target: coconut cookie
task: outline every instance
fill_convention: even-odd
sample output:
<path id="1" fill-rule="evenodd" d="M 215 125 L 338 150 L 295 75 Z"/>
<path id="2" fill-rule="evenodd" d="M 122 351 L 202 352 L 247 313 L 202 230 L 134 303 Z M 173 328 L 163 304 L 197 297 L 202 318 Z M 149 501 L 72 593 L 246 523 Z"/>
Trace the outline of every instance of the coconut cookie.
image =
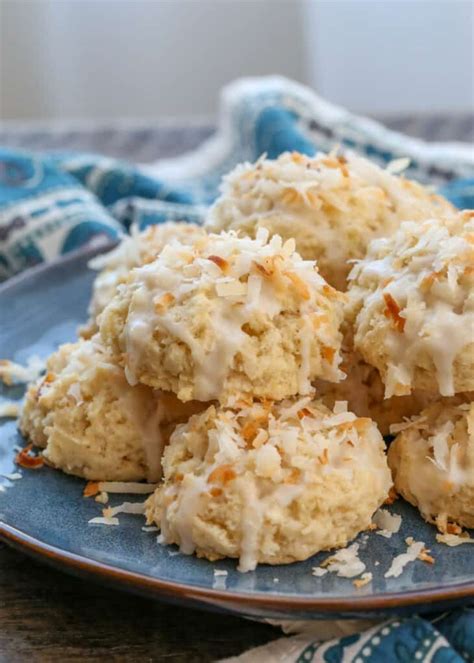
<path id="1" fill-rule="evenodd" d="M 419 184 L 398 176 L 357 155 L 340 156 L 320 154 L 313 158 L 295 152 L 282 154 L 277 160 L 261 159 L 254 164 L 247 163 L 237 166 L 223 181 L 220 197 L 211 209 L 206 224 L 211 231 L 234 229 L 253 237 L 261 226 L 287 239 L 294 236 L 298 252 L 306 259 L 317 259 L 322 276 L 332 285 L 341 290 L 346 289 L 346 278 L 350 270 L 347 260 L 363 257 L 370 239 L 392 233 L 403 219 L 419 220 L 455 211 L 447 200 L 433 194 Z"/>
<path id="2" fill-rule="evenodd" d="M 405 222 L 391 238 L 377 239 L 370 244 L 366 258 L 355 265 L 350 276 L 350 307 L 355 320 L 354 346 L 367 362 L 378 369 L 385 385 L 385 397 L 408 394 L 415 388 L 447 396 L 474 389 L 474 212 L 464 212 L 451 217 L 420 222 Z"/>
<path id="3" fill-rule="evenodd" d="M 387 436 L 390 432 L 390 426 L 420 413 L 422 409 L 435 400 L 437 396 L 428 392 L 415 391 L 405 396 L 394 396 L 384 399 L 384 385 L 377 370 L 365 362 L 357 352 L 343 353 L 342 371 L 348 376 L 341 382 L 336 384 L 318 380 L 314 384 L 318 398 L 322 400 L 326 406 L 332 409 L 336 401 L 347 401 L 349 410 L 359 417 L 369 417 L 376 423 L 382 435 Z"/>
<path id="4" fill-rule="evenodd" d="M 140 232 L 136 227 L 132 226 L 130 236 L 126 237 L 118 246 L 108 253 L 97 256 L 90 261 L 89 267 L 96 270 L 100 270 L 93 284 L 92 298 L 89 307 L 89 322 L 80 331 L 82 336 L 88 338 L 97 332 L 97 318 L 114 295 L 119 284 L 125 281 L 131 269 L 149 262 L 153 260 L 169 242 L 177 238 L 183 244 L 190 244 L 206 233 L 201 227 L 195 224 L 183 222 L 168 222 L 151 226 Z"/>
<path id="5" fill-rule="evenodd" d="M 90 479 L 111 480 L 156 480 L 161 474 L 161 451 L 176 423 L 185 420 L 197 410 L 195 404 L 181 404 L 172 394 L 158 394 L 143 385 L 131 387 L 126 380 L 122 368 L 113 362 L 96 338 L 63 347 L 56 353 L 66 359 L 58 372 L 48 371 L 38 389 L 31 392 L 28 412 L 35 412 L 36 416 L 29 415 L 21 421 L 21 430 L 36 443 L 38 439 L 45 448 L 44 458 L 54 466 L 66 472 Z"/>
<path id="6" fill-rule="evenodd" d="M 339 369 L 341 336 L 339 329 L 343 316 L 343 295 L 329 286 L 319 274 L 314 262 L 304 260 L 296 253 L 293 239 L 283 244 L 279 235 L 268 241 L 268 232 L 262 228 L 255 239 L 238 237 L 234 232 L 204 236 L 191 247 L 175 242 L 167 246 L 154 262 L 134 270 L 127 281 L 101 315 L 100 330 L 103 341 L 123 365 L 130 384 L 143 383 L 159 389 L 173 391 L 181 401 L 193 400 L 226 402 L 240 393 L 278 400 L 298 393 L 307 395 L 311 390 L 311 380 L 318 377 L 337 382 L 343 375 Z"/>
<path id="7" fill-rule="evenodd" d="M 182 552 L 214 560 L 223 557 L 240 558 L 240 571 L 253 570 L 258 563 L 280 564 L 303 560 L 320 551 L 343 546 L 370 524 L 372 515 L 386 498 L 392 483 L 385 456 L 383 439 L 372 420 L 358 418 L 339 403 L 333 412 L 307 397 L 275 403 L 236 403 L 234 409 L 211 407 L 176 429 L 163 456 L 164 482 L 146 502 L 147 521 L 159 525 L 163 542 L 178 544 Z"/>
<path id="8" fill-rule="evenodd" d="M 21 414 L 19 421 L 19 427 L 21 432 L 30 442 L 39 447 L 45 447 L 47 442 L 47 438 L 44 431 L 49 411 L 47 408 L 40 404 L 41 395 L 48 387 L 48 386 L 64 368 L 72 351 L 74 350 L 76 344 L 67 343 L 60 346 L 48 359 L 46 363 L 46 374 L 30 384 L 26 392 Z"/>
<path id="9" fill-rule="evenodd" d="M 447 522 L 453 521 L 464 527 L 474 528 L 474 403 L 460 400 L 457 404 L 447 404 L 441 401 L 433 404 L 426 409 L 400 432 L 390 447 L 388 455 L 389 464 L 392 470 L 396 489 L 405 499 L 418 508 L 425 520 L 437 524 L 440 529 L 445 530 Z"/>

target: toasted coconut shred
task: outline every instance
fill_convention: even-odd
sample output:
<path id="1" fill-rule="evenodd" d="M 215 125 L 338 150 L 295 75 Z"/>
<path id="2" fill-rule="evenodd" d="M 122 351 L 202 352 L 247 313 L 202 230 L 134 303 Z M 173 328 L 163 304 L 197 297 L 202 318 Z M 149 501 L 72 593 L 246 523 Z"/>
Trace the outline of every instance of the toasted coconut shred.
<path id="1" fill-rule="evenodd" d="M 9 400 L 4 401 L 0 402 L 0 418 L 11 418 L 15 419 L 19 417 L 21 412 L 21 405 L 17 401 Z"/>
<path id="2" fill-rule="evenodd" d="M 121 513 L 134 514 L 144 515 L 144 503 L 142 502 L 135 503 L 129 502 L 125 502 L 121 504 L 114 507 L 108 507 L 103 510 L 103 516 L 107 518 L 111 518 Z"/>
<path id="3" fill-rule="evenodd" d="M 26 447 L 18 452 L 15 458 L 15 462 L 22 467 L 28 469 L 37 469 L 41 468 L 44 464 L 44 460 L 42 456 L 31 453 L 33 448 L 32 443 Z"/>
<path id="4" fill-rule="evenodd" d="M 366 572 L 362 574 L 360 578 L 353 580 L 353 585 L 357 588 L 361 588 L 365 586 L 371 582 L 373 578 L 373 574 L 370 572 Z"/>
<path id="5" fill-rule="evenodd" d="M 366 570 L 366 565 L 362 562 L 358 556 L 359 546 L 358 542 L 338 551 L 322 562 L 321 567 L 343 578 L 352 578 L 360 575 Z"/>
<path id="6" fill-rule="evenodd" d="M 461 534 L 439 533 L 435 536 L 438 543 L 441 543 L 451 547 L 455 547 L 464 544 L 474 544 L 474 540 L 466 531 Z"/>
<path id="7" fill-rule="evenodd" d="M 373 523 L 379 528 L 376 533 L 386 538 L 391 538 L 391 536 L 399 531 L 402 523 L 402 516 L 395 514 L 391 514 L 387 509 L 380 509 L 373 515 Z"/>
<path id="8" fill-rule="evenodd" d="M 10 360 L 0 360 L 0 380 L 8 386 L 15 384 L 25 384 L 37 379 L 45 369 L 45 361 L 37 356 L 35 355 L 28 359 L 25 366 Z"/>
<path id="9" fill-rule="evenodd" d="M 102 504 L 106 504 L 108 502 L 109 498 L 108 493 L 104 492 L 102 492 L 95 496 L 95 501 Z"/>
<path id="10" fill-rule="evenodd" d="M 406 540 L 407 548 L 406 552 L 398 555 L 392 560 L 392 563 L 389 569 L 384 575 L 385 578 L 398 577 L 401 575 L 407 564 L 408 564 L 417 560 L 422 552 L 426 550 L 424 542 L 420 542 L 414 541 L 410 536 Z"/>

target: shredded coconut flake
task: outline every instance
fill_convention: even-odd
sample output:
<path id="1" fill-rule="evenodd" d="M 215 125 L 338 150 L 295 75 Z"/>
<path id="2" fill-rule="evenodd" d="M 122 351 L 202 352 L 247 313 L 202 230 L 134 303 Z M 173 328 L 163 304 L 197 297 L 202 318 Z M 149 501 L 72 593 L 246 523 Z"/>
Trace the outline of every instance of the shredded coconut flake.
<path id="1" fill-rule="evenodd" d="M 416 542 L 411 537 L 406 539 L 407 547 L 407 552 L 395 556 L 389 569 L 384 575 L 385 578 L 395 577 L 399 577 L 402 573 L 406 565 L 416 560 L 420 554 L 425 548 L 425 542 Z"/>
<path id="2" fill-rule="evenodd" d="M 145 532 L 154 532 L 159 531 L 159 528 L 155 526 L 144 526 L 140 529 Z"/>
<path id="3" fill-rule="evenodd" d="M 226 589 L 227 577 L 227 572 L 218 572 L 214 571 L 214 576 L 213 589 L 219 589 L 221 590 Z"/>
<path id="4" fill-rule="evenodd" d="M 4 384 L 9 385 L 17 383 L 22 384 L 36 380 L 45 368 L 45 362 L 36 355 L 28 358 L 26 365 L 19 364 L 10 360 L 0 360 L 0 380 L 4 382 Z"/>
<path id="5" fill-rule="evenodd" d="M 327 574 L 328 572 L 328 568 L 314 567 L 312 569 L 312 575 L 316 577 L 321 577 Z"/>
<path id="6" fill-rule="evenodd" d="M 466 543 L 469 544 L 469 543 L 474 544 L 474 539 L 470 537 L 468 533 L 465 532 L 460 535 L 447 533 L 441 534 L 437 534 L 436 537 L 437 542 L 442 543 L 451 547 L 459 546 Z"/>
<path id="7" fill-rule="evenodd" d="M 21 408 L 19 403 L 15 401 L 8 400 L 0 402 L 0 418 L 18 418 L 20 414 Z"/>
<path id="8" fill-rule="evenodd" d="M 370 572 L 366 572 L 362 574 L 360 578 L 354 580 L 353 583 L 356 588 L 360 588 L 368 584 L 372 581 L 374 575 Z"/>
<path id="9" fill-rule="evenodd" d="M 344 413 L 348 411 L 348 402 L 346 401 L 335 401 L 333 410 L 334 414 L 339 414 Z"/>
<path id="10" fill-rule="evenodd" d="M 436 434 L 431 437 L 429 441 L 433 449 L 433 461 L 436 466 L 442 471 L 447 471 L 448 459 L 449 459 L 450 451 L 448 441 L 450 435 L 454 429 L 454 425 L 452 421 L 447 421 Z"/>
<path id="11" fill-rule="evenodd" d="M 379 529 L 376 533 L 387 538 L 391 538 L 392 535 L 400 530 L 402 519 L 401 515 L 391 514 L 387 509 L 380 509 L 373 515 L 373 522 Z"/>
<path id="12" fill-rule="evenodd" d="M 399 174 L 405 170 L 409 167 L 411 162 L 410 158 L 406 157 L 402 157 L 394 159 L 388 163 L 386 167 L 386 171 L 391 174 Z"/>
<path id="13" fill-rule="evenodd" d="M 78 405 L 82 400 L 82 395 L 81 388 L 79 383 L 74 383 L 72 384 L 71 384 L 68 390 L 68 395 L 72 396 Z"/>
<path id="14" fill-rule="evenodd" d="M 344 424 L 349 423 L 355 421 L 356 417 L 352 412 L 341 412 L 325 419 L 322 424 L 322 427 L 327 428 Z"/>
<path id="15" fill-rule="evenodd" d="M 236 296 L 238 297 L 247 295 L 247 285 L 239 281 L 232 279 L 231 281 L 223 282 L 216 282 L 216 291 L 219 297 L 227 297 Z"/>
<path id="16" fill-rule="evenodd" d="M 222 570 L 216 569 L 214 571 L 214 576 L 216 577 L 223 576 L 223 577 L 228 575 L 228 573 L 226 570 Z"/>
<path id="17" fill-rule="evenodd" d="M 358 557 L 359 544 L 355 543 L 346 548 L 339 550 L 324 561 L 321 566 L 327 567 L 328 571 L 336 573 L 339 577 L 351 578 L 361 574 L 366 570 L 366 566 Z"/>
<path id="18" fill-rule="evenodd" d="M 390 434 L 395 435 L 412 427 L 417 426 L 421 423 L 426 420 L 426 417 L 421 417 L 417 415 L 413 417 L 398 424 L 394 424 L 390 425 Z"/>
<path id="19" fill-rule="evenodd" d="M 103 510 L 103 515 L 107 518 L 111 518 L 116 515 L 121 513 L 134 514 L 143 514 L 144 512 L 145 506 L 143 502 L 125 502 L 121 504 L 114 507 L 108 507 Z"/>
<path id="20" fill-rule="evenodd" d="M 115 517 L 94 517 L 88 521 L 88 524 L 98 524 L 112 526 L 118 526 L 119 524 L 119 519 Z"/>
<path id="21" fill-rule="evenodd" d="M 15 473 L 6 474 L 2 474 L 3 477 L 11 481 L 14 481 L 22 479 L 23 475 L 22 474 L 18 472 L 13 472 Z"/>

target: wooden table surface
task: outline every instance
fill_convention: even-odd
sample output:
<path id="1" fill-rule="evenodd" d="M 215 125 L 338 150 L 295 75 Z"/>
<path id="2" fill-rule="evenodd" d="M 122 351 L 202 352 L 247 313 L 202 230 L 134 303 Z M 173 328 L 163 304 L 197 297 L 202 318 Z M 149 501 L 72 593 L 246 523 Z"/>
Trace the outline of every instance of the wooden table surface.
<path id="1" fill-rule="evenodd" d="M 235 617 L 176 607 L 102 587 L 67 575 L 40 564 L 0 543 L 0 661 L 4 663 L 47 662 L 60 663 L 83 660 L 90 662 L 135 662 L 162 661 L 196 663 L 212 661 L 241 653 L 248 648 L 262 644 L 279 636 L 279 631 L 271 627 Z"/>
<path id="2" fill-rule="evenodd" d="M 262 644 L 281 635 L 277 629 L 240 618 L 174 607 L 114 591 L 76 579 L 41 565 L 0 543 L 0 663 L 32 662 L 107 661 L 155 661 L 162 660 L 191 663 L 209 661 L 238 654 L 253 646 Z M 0 144 L 14 148 L 94 151 L 135 161 L 143 161 L 172 156 L 194 147 L 213 131 L 210 126 L 160 127 L 155 124 L 147 128 L 113 129 L 75 129 L 71 127 L 49 132 L 43 128 L 0 127 Z M 473 114 L 459 115 L 450 114 L 439 116 L 405 116 L 397 118 L 382 118 L 390 128 L 430 140 L 454 140 L 469 141 L 474 135 Z"/>

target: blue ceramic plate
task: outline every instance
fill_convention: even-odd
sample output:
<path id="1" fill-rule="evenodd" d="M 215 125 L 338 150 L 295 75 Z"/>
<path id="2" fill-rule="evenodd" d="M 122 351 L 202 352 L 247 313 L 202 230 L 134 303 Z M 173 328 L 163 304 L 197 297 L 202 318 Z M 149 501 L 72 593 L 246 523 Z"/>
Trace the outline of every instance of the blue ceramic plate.
<path id="1" fill-rule="evenodd" d="M 141 516 L 121 515 L 119 527 L 88 525 L 88 520 L 100 514 L 101 505 L 82 497 L 83 481 L 45 467 L 36 471 L 21 469 L 22 479 L 0 479 L 0 536 L 9 544 L 67 571 L 155 597 L 205 608 L 225 610 L 256 617 L 304 619 L 324 616 L 363 617 L 426 611 L 474 601 L 474 548 L 468 544 L 453 549 L 436 543 L 434 528 L 424 523 L 413 508 L 399 500 L 391 509 L 404 517 L 401 531 L 389 540 L 373 533 L 360 535 L 360 556 L 374 576 L 373 582 L 358 590 L 351 581 L 329 573 L 318 579 L 311 572 L 328 554 L 321 554 L 303 563 L 277 567 L 261 566 L 254 572 L 243 574 L 237 572 L 235 562 L 230 560 L 213 563 L 180 554 L 173 546 L 163 546 L 156 542 L 156 532 L 144 532 Z M 76 328 L 85 318 L 93 275 L 87 268 L 91 250 L 70 256 L 52 265 L 39 267 L 9 282 L 0 289 L 0 357 L 22 362 L 31 354 L 48 355 L 59 343 L 74 339 Z M 418 561 L 408 565 L 400 578 L 383 578 L 393 556 L 407 549 L 404 540 L 409 536 L 424 541 L 436 560 L 434 566 Z M 0 473 L 4 475 L 19 471 L 14 464 L 14 446 L 24 444 L 14 422 L 3 419 L 0 423 Z M 0 391 L 0 398 L 22 398 L 22 389 L 15 387 Z M 214 576 L 214 569 L 227 570 L 227 576 Z M 124 501 L 124 495 L 112 499 L 112 504 Z"/>

